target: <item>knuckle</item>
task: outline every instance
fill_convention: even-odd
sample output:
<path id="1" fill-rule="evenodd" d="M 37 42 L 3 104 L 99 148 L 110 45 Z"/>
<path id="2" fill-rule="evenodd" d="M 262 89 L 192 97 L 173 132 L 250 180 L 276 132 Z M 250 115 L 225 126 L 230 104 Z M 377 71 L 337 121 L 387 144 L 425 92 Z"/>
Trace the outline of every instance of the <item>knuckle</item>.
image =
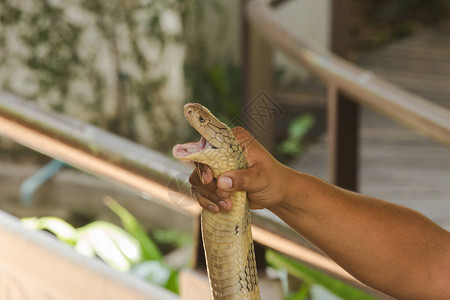
<path id="1" fill-rule="evenodd" d="M 216 195 L 220 198 L 225 198 L 229 197 L 230 193 L 230 192 L 219 189 L 216 190 Z"/>
<path id="2" fill-rule="evenodd" d="M 245 176 L 240 176 L 239 179 L 240 184 L 238 185 L 244 190 L 248 190 L 251 180 L 249 178 L 248 174 L 243 175 Z"/>
<path id="3" fill-rule="evenodd" d="M 191 194 L 198 202 L 206 200 L 211 203 L 219 200 L 215 194 L 211 192 L 204 188 L 201 188 L 192 186 L 191 189 Z"/>
<path id="4" fill-rule="evenodd" d="M 202 194 L 202 196 L 212 203 L 217 203 L 219 200 L 219 198 L 214 194 L 208 192 L 208 194 Z"/>
<path id="5" fill-rule="evenodd" d="M 204 197 L 209 198 L 210 196 L 210 195 L 209 191 L 205 189 L 201 189 L 199 192 L 202 197 Z"/>
<path id="6" fill-rule="evenodd" d="M 214 203 L 210 201 L 210 200 L 206 198 L 201 195 L 198 195 L 197 201 L 199 204 L 201 206 L 205 208 L 209 207 L 210 205 L 214 205 Z"/>
<path id="7" fill-rule="evenodd" d="M 213 193 L 216 193 L 217 189 L 217 185 L 216 182 L 212 181 L 214 182 L 212 182 L 205 186 L 207 190 Z"/>
<path id="8" fill-rule="evenodd" d="M 202 189 L 200 193 L 202 197 L 206 199 L 210 203 L 216 203 L 220 201 L 222 199 L 218 197 L 215 192 L 212 192 L 205 189 Z"/>

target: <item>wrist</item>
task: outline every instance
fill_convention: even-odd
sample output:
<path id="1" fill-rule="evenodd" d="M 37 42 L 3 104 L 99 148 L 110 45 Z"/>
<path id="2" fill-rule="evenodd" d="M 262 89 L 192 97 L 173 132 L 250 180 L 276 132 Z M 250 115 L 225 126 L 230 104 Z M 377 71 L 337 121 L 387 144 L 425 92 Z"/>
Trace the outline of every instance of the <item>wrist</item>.
<path id="1" fill-rule="evenodd" d="M 320 191 L 322 181 L 314 176 L 296 171 L 286 166 L 284 171 L 283 192 L 283 200 L 273 207 L 269 208 L 272 212 L 280 216 L 285 214 L 300 213 L 309 211 L 308 207 L 313 207 L 314 205 L 315 194 Z"/>
<path id="2" fill-rule="evenodd" d="M 280 178 L 280 188 L 279 190 L 281 195 L 280 200 L 277 204 L 269 208 L 273 212 L 277 214 L 277 212 L 286 211 L 292 211 L 293 209 L 297 209 L 298 203 L 297 204 L 299 198 L 302 198 L 301 194 L 302 190 L 303 181 L 301 178 L 302 173 L 300 173 L 286 166 L 282 165 L 282 170 Z"/>

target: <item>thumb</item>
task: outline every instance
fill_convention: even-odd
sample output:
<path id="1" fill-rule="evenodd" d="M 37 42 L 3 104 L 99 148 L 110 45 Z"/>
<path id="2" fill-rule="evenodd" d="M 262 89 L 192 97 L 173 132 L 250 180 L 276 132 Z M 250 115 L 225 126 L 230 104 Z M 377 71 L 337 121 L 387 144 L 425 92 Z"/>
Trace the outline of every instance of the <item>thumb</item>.
<path id="1" fill-rule="evenodd" d="M 220 189 L 228 191 L 252 191 L 253 189 L 252 184 L 256 178 L 255 173 L 255 168 L 245 168 L 247 169 L 234 170 L 226 172 L 220 175 L 217 180 L 217 184 Z"/>

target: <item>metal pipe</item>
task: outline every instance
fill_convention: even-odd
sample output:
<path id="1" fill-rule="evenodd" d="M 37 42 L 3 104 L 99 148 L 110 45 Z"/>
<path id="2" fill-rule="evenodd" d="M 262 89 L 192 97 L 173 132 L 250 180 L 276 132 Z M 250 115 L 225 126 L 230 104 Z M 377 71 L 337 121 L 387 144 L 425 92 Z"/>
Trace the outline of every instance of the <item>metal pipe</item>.
<path id="1" fill-rule="evenodd" d="M 66 165 L 63 161 L 53 159 L 53 160 L 33 174 L 22 182 L 20 186 L 20 203 L 24 206 L 28 206 L 32 204 L 35 192 L 46 182 L 62 169 Z"/>
<path id="2" fill-rule="evenodd" d="M 282 27 L 267 7 L 262 0 L 250 0 L 247 6 L 247 14 L 250 24 L 258 34 L 274 47 L 278 48 L 291 57 L 299 64 L 307 68 L 311 73 L 320 78 L 329 85 L 332 85 L 352 97 L 353 100 L 377 110 L 390 117 L 407 125 L 419 133 L 430 137 L 450 147 L 450 111 L 427 100 L 404 90 L 384 80 L 372 73 L 362 69 L 336 56 L 324 49 L 309 45 L 304 42 Z"/>

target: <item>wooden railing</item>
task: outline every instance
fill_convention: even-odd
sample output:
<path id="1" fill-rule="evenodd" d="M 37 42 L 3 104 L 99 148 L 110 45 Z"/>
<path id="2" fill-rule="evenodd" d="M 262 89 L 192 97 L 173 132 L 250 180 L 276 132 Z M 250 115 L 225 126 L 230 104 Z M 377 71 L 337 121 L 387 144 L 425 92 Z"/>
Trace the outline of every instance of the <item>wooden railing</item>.
<path id="1" fill-rule="evenodd" d="M 260 0 L 243 1 L 243 55 L 244 77 L 246 90 L 244 96 L 247 106 L 262 90 L 272 96 L 272 49 L 277 49 L 289 56 L 300 66 L 307 68 L 312 76 L 319 78 L 328 87 L 328 124 L 330 147 L 330 177 L 333 183 L 348 189 L 356 190 L 358 175 L 358 123 L 359 105 L 366 105 L 408 126 L 419 133 L 450 146 L 450 111 L 429 101 L 402 89 L 371 73 L 356 66 L 324 49 L 311 46 L 284 29 L 275 18 L 265 2 Z M 265 129 L 255 125 L 255 132 L 259 131 L 262 142 L 269 149 L 273 147 L 273 125 L 268 118 L 265 122 Z"/>

